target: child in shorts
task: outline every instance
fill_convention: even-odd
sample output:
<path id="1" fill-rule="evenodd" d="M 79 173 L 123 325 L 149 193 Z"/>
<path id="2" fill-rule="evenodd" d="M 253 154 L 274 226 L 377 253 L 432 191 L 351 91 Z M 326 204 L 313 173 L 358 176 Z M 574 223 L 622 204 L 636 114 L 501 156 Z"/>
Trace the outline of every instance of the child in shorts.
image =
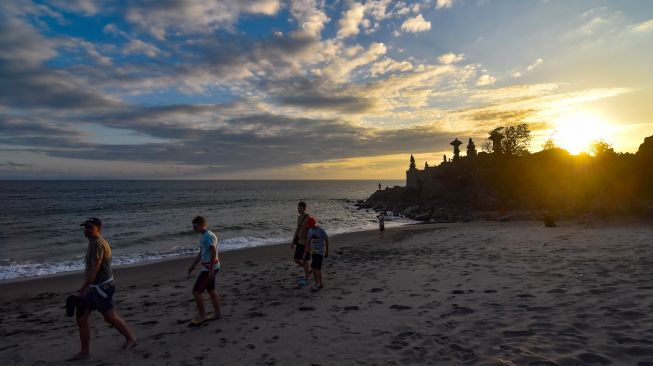
<path id="1" fill-rule="evenodd" d="M 310 253 L 311 259 L 311 268 L 313 273 L 314 283 L 310 290 L 315 292 L 323 287 L 322 268 L 323 259 L 328 257 L 329 253 L 329 243 L 328 236 L 324 230 L 318 226 L 315 218 L 311 216 L 307 220 L 309 229 L 308 232 L 308 242 L 306 246 L 306 254 Z"/>

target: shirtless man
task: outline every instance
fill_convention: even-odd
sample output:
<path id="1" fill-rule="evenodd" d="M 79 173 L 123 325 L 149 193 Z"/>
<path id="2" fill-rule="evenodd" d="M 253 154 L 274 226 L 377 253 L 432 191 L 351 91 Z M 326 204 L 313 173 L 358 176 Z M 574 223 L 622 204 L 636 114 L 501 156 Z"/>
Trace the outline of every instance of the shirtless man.
<path id="1" fill-rule="evenodd" d="M 308 284 L 309 278 L 309 257 L 305 252 L 308 236 L 308 218 L 309 216 L 306 212 L 307 206 L 305 202 L 298 202 L 298 212 L 297 225 L 291 246 L 291 249 L 294 249 L 294 260 L 296 264 L 304 269 L 304 276 L 294 288 L 300 288 Z"/>

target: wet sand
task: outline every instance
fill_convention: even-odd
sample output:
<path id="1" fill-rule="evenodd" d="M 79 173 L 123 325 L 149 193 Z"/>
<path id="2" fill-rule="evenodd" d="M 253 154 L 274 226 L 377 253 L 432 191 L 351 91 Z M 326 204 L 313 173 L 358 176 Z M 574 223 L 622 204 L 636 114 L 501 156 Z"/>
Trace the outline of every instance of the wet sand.
<path id="1" fill-rule="evenodd" d="M 116 306 L 140 340 L 130 351 L 120 351 L 123 340 L 116 330 L 108 328 L 98 313 L 92 314 L 91 358 L 75 364 L 88 365 L 421 365 L 653 365 L 653 225 L 649 222 L 606 223 L 599 228 L 587 229 L 575 222 L 562 222 L 559 228 L 545 228 L 537 221 L 415 225 L 387 230 L 383 242 L 375 231 L 339 235 L 332 238 L 331 256 L 324 261 L 324 289 L 314 294 L 307 289 L 293 289 L 301 270 L 292 263 L 289 244 L 222 253 L 217 285 L 222 301 L 224 318 L 189 329 L 188 322 L 196 313 L 190 292 L 196 276 L 185 276 L 191 260 L 186 258 L 114 270 L 117 283 Z M 79 350 L 78 334 L 74 319 L 65 316 L 64 301 L 83 281 L 80 273 L 69 275 L 0 284 L 0 365 L 58 365 Z"/>

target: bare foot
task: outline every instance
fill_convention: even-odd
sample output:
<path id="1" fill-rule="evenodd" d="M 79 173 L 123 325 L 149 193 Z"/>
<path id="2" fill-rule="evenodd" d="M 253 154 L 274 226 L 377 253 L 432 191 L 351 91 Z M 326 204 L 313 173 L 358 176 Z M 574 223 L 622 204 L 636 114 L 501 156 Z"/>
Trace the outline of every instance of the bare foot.
<path id="1" fill-rule="evenodd" d="M 81 352 L 65 360 L 68 361 L 74 361 L 87 359 L 89 358 L 89 354 L 87 353 Z"/>
<path id="2" fill-rule="evenodd" d="M 122 349 L 127 350 L 131 349 L 135 344 L 136 340 L 137 339 L 127 339 L 124 344 L 123 343 Z"/>

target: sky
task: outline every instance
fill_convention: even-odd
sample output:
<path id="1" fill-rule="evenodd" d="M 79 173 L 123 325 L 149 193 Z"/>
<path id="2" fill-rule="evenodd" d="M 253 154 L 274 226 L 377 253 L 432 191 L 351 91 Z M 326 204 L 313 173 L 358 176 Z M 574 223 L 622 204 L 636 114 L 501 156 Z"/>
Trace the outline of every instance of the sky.
<path id="1" fill-rule="evenodd" d="M 561 0 L 430 0 L 405 1 L 231 0 L 215 1 L 165 0 L 120 1 L 60 0 L 4 0 L 0 5 L 0 179 L 403 179 L 412 153 L 419 163 L 439 164 L 443 154 L 451 155 L 450 141 L 473 139 L 479 150 L 492 128 L 527 123 L 532 131 L 531 152 L 537 152 L 548 138 L 575 154 L 586 151 L 591 142 L 603 138 L 619 152 L 636 152 L 644 137 L 653 135 L 653 1 Z"/>

